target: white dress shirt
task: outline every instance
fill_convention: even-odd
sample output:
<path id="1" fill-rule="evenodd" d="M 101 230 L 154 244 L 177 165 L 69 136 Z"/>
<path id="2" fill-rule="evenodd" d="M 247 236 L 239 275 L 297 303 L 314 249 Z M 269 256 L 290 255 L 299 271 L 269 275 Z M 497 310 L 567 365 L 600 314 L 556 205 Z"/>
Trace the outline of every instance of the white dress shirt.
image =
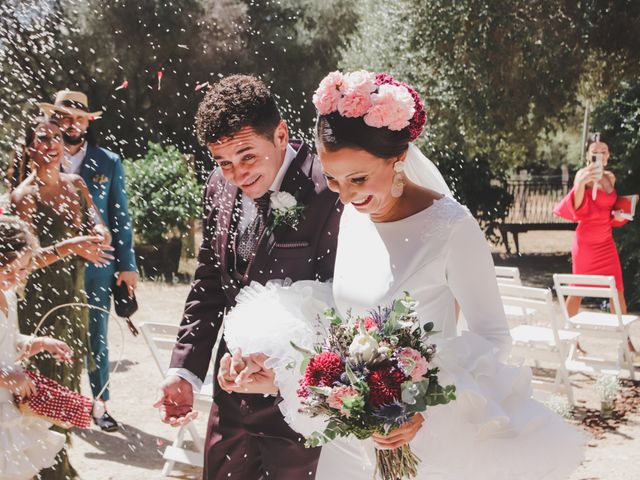
<path id="1" fill-rule="evenodd" d="M 62 171 L 66 173 L 79 174 L 83 162 L 86 154 L 87 148 L 87 142 L 85 141 L 82 145 L 79 151 L 75 154 L 71 155 L 65 150 L 65 155 L 62 164 Z"/>

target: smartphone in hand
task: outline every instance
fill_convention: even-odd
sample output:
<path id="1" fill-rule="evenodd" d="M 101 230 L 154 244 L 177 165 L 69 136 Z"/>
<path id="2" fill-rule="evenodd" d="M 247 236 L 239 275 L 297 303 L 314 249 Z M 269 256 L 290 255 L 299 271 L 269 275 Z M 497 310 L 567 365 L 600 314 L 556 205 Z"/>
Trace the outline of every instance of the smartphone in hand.
<path id="1" fill-rule="evenodd" d="M 601 179 L 603 175 L 604 170 L 603 159 L 604 155 L 601 153 L 595 153 L 590 156 L 591 165 L 595 165 L 597 178 L 593 185 L 592 192 L 592 199 L 595 200 L 597 193 L 597 181 Z"/>

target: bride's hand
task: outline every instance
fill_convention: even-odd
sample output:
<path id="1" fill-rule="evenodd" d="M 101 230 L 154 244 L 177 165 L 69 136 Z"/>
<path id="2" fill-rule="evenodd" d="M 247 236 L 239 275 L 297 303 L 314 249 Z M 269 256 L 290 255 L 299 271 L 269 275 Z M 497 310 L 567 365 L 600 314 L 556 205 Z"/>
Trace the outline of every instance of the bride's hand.
<path id="1" fill-rule="evenodd" d="M 279 390 L 275 384 L 275 374 L 273 370 L 265 367 L 265 361 L 269 359 L 264 353 L 254 353 L 245 358 L 246 365 L 245 369 L 241 372 L 236 379 L 236 383 L 239 389 L 238 391 L 244 393 L 277 394 Z"/>
<path id="2" fill-rule="evenodd" d="M 400 427 L 390 431 L 388 435 L 377 434 L 373 434 L 372 438 L 379 449 L 395 449 L 403 446 L 409 443 L 413 439 L 424 423 L 424 417 L 418 413 L 413 416 L 409 421 Z"/>
<path id="3" fill-rule="evenodd" d="M 269 358 L 261 353 L 254 353 L 246 357 L 242 357 L 245 367 L 236 377 L 233 385 L 227 384 L 228 390 L 240 393 L 261 394 L 278 394 L 278 389 L 275 384 L 275 374 L 273 370 L 265 367 L 265 361 Z"/>

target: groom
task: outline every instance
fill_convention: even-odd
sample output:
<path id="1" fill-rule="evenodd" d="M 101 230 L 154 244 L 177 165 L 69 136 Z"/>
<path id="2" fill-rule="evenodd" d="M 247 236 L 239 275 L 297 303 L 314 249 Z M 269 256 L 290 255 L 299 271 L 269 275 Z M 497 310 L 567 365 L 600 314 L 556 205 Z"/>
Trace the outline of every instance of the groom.
<path id="1" fill-rule="evenodd" d="M 186 302 L 180 330 L 167 377 L 161 386 L 160 398 L 156 403 L 165 422 L 177 426 L 193 417 L 193 390 L 198 391 L 208 371 L 213 349 L 223 320 L 224 312 L 234 306 L 236 294 L 253 280 L 265 284 L 269 279 L 328 280 L 333 276 L 337 236 L 341 209 L 337 196 L 328 189 L 318 160 L 304 143 L 289 139 L 287 125 L 281 118 L 274 99 L 264 84 L 253 76 L 232 75 L 212 86 L 199 107 L 195 123 L 199 141 L 208 148 L 217 165 L 208 180 L 204 197 L 203 238 L 193 285 Z M 241 393 L 232 384 L 233 375 L 222 373 L 242 369 L 242 359 L 236 355 L 231 363 L 223 337 L 218 347 L 213 373 L 218 376 L 222 357 L 225 366 L 220 374 L 223 389 L 216 385 L 208 427 L 205 452 L 204 479 L 213 480 L 233 478 L 248 480 L 263 478 L 293 480 L 314 478 L 320 449 L 305 449 L 303 439 L 286 424 L 278 407 L 279 399 L 276 392 L 271 396 Z M 296 227 L 282 223 L 275 225 L 270 196 L 287 191 L 303 209 Z"/>

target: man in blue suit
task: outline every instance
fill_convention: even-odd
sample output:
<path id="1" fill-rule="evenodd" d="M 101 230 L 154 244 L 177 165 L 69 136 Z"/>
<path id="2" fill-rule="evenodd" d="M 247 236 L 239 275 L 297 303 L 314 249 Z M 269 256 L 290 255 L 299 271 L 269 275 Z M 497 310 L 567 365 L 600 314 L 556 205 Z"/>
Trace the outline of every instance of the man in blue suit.
<path id="1" fill-rule="evenodd" d="M 65 145 L 65 160 L 62 167 L 65 172 L 79 174 L 88 186 L 94 202 L 111 233 L 115 260 L 103 267 L 88 265 L 85 277 L 85 287 L 89 303 L 110 311 L 112 289 L 114 278 L 117 285 L 125 282 L 131 295 L 137 284 L 138 275 L 133 248 L 133 234 L 129 214 L 123 167 L 120 157 L 111 151 L 99 147 L 86 137 L 90 122 L 100 117 L 102 112 L 89 112 L 87 95 L 80 92 L 64 90 L 57 93 L 54 104 L 39 104 L 40 108 L 47 114 L 56 118 L 62 131 Z M 93 421 L 104 431 L 112 432 L 118 430 L 118 424 L 106 409 L 106 403 L 109 399 L 109 390 L 106 386 L 109 378 L 108 338 L 107 334 L 108 314 L 92 308 L 90 314 L 90 341 L 96 368 L 89 376 L 94 399 Z"/>

